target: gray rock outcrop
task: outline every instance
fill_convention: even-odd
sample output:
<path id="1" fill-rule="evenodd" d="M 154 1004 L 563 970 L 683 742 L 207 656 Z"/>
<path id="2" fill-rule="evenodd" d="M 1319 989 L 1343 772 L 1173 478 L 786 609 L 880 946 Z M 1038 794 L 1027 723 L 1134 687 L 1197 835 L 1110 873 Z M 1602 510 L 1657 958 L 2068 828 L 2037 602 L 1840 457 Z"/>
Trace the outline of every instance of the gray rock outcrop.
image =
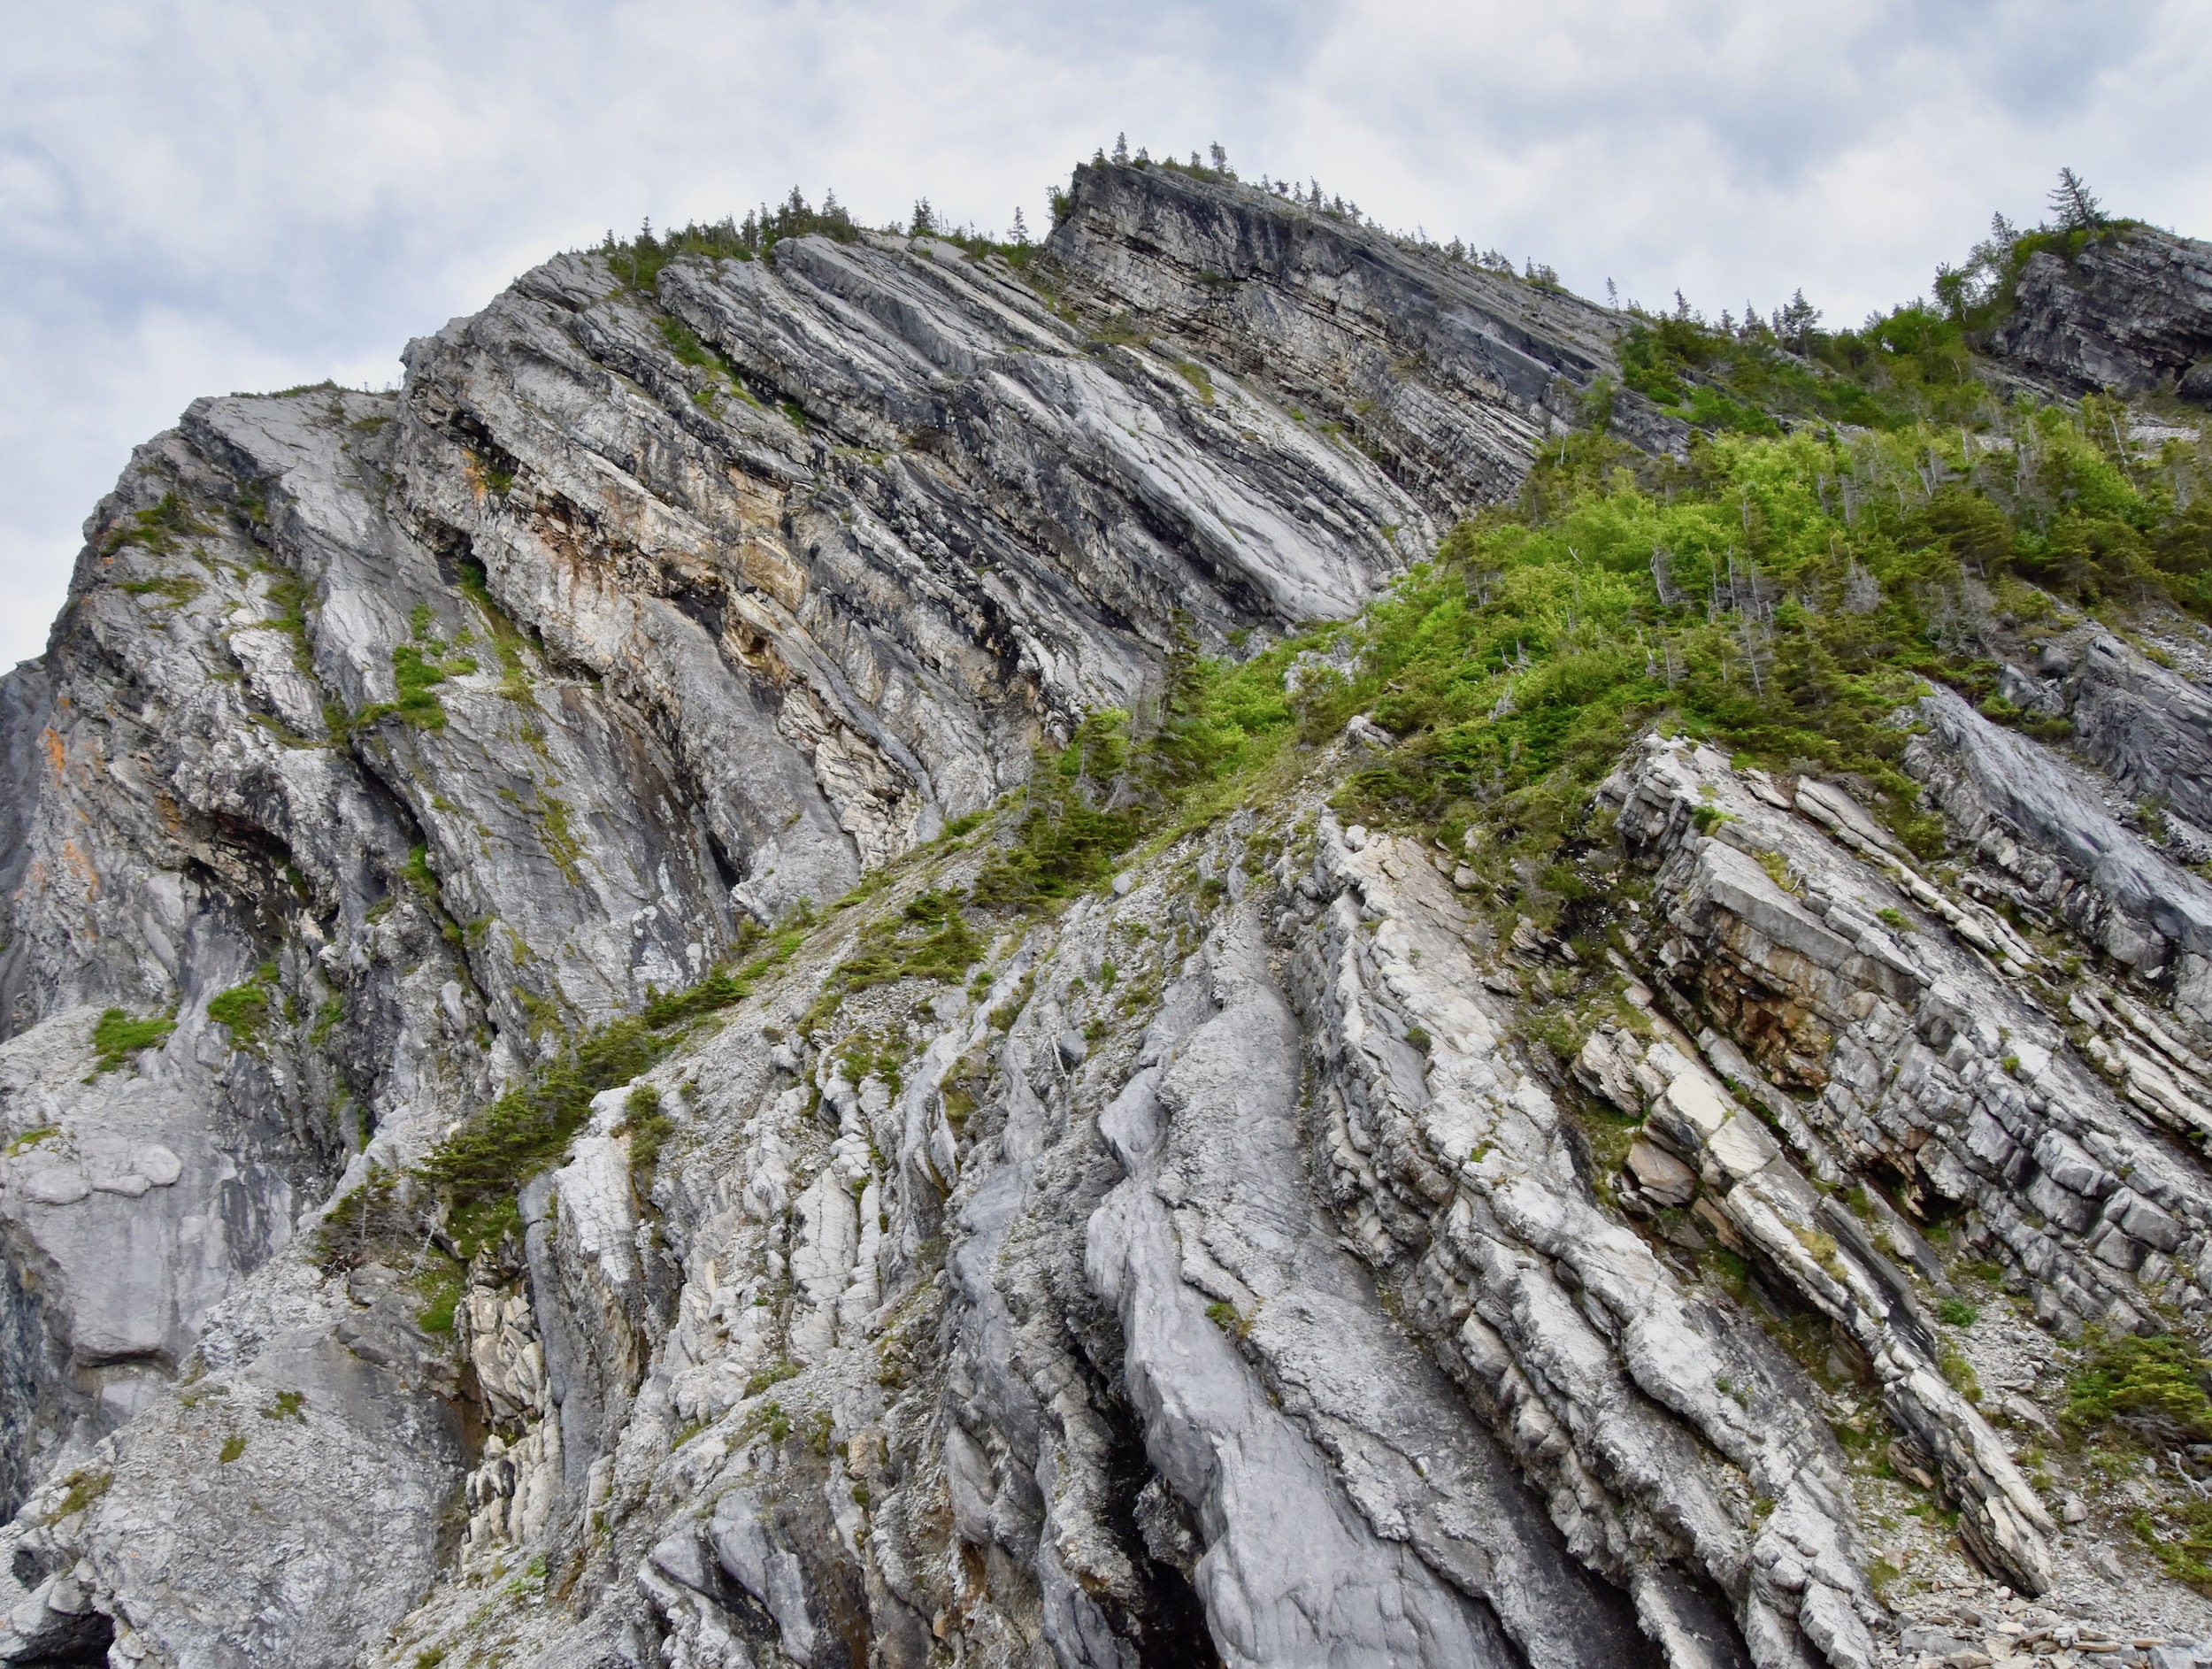
<path id="1" fill-rule="evenodd" d="M 2034 1599 L 2083 1647 L 2212 1628 L 2212 1605 L 2116 1564 L 2131 1532 L 2042 1440 L 2062 1402 L 2059 1341 L 2212 1319 L 2202 1273 L 2212 1222 L 2212 892 L 2125 800 L 2199 818 L 2212 766 L 2201 688 L 2108 636 L 2085 636 L 2008 685 L 2075 729 L 2066 752 L 1932 693 L 1905 756 L 1961 863 L 1920 863 L 1843 783 L 1740 770 L 1716 750 L 1650 737 L 1617 763 L 1586 825 L 1603 932 L 1577 941 L 1484 906 L 1463 854 L 1343 821 L 1333 791 L 1391 736 L 1371 719 L 1298 758 L 1278 797 L 1164 834 L 1055 910 L 978 909 L 956 978 L 881 951 L 992 861 L 972 823 L 1102 708 L 1156 722 L 1170 665 L 1356 613 L 1463 512 L 1507 494 L 1616 363 L 1617 315 L 1225 180 L 1094 165 L 1032 258 L 889 235 L 785 239 L 759 259 L 676 256 L 641 289 L 601 252 L 561 256 L 410 350 L 396 396 L 325 388 L 203 401 L 143 449 L 95 517 L 48 654 L 0 683 L 0 1663 L 329 1666 L 1458 1665 L 1872 1669 L 1941 1640 L 2024 1641 Z M 443 1138 L 498 1126 L 516 1174 L 432 1232 L 411 1172 Z M 601 1075 L 551 1145 L 501 1096 L 575 1066 L 583 1039 Z M 1653 452 L 1683 449 L 1680 427 L 1623 393 L 1615 431 Z M 1901 1619 L 1883 1594 L 1903 1572 L 1952 1598 Z"/>
<path id="2" fill-rule="evenodd" d="M 2095 237 L 2070 259 L 2046 250 L 2030 256 L 2017 279 L 2014 310 L 1993 334 L 1988 347 L 1998 358 L 2073 394 L 2100 389 L 2131 396 L 2162 388 L 2198 404 L 2212 404 L 2212 245 L 2147 227 L 2132 227 Z"/>

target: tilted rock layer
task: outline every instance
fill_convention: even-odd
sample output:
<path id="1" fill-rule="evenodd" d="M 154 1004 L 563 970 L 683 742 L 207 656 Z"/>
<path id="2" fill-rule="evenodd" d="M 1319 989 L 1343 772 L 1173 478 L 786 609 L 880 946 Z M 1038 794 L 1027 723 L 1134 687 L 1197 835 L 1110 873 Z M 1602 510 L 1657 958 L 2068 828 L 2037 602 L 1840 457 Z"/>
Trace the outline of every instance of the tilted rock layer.
<path id="1" fill-rule="evenodd" d="M 1909 762 L 1965 859 L 1932 868 L 1897 848 L 1845 785 L 1766 775 L 1655 737 L 1621 760 L 1596 805 L 1624 929 L 1607 964 L 1483 911 L 1455 856 L 1330 810 L 1348 742 L 1309 752 L 1271 799 L 1162 842 L 1056 914 L 1002 915 L 964 983 L 895 977 L 818 1000 L 887 911 L 976 878 L 967 825 L 1096 709 L 1156 713 L 1173 658 L 1356 613 L 1461 514 L 1507 494 L 1616 363 L 1617 315 L 1222 181 L 1097 165 L 1032 267 L 927 237 L 789 238 L 759 260 L 676 258 L 641 295 L 600 255 L 560 257 L 408 352 L 403 390 L 205 400 L 145 448 L 96 515 L 50 652 L 0 683 L 0 1226 L 2 1662 L 175 1665 L 1875 1665 L 1909 1647 L 1875 1578 L 1901 1564 L 2173 1627 L 2206 1620 L 2023 1460 L 2054 1386 L 2017 1326 L 1939 1327 L 1960 1250 L 1995 1267 L 2052 1337 L 2205 1319 L 2212 1198 L 2212 888 L 2176 861 L 2212 810 L 2212 708 L 2197 683 L 2091 627 L 2004 676 L 2016 705 L 2073 716 L 2070 759 L 1934 694 Z M 807 923 L 683 1050 L 619 1088 L 443 1283 L 373 1236 L 367 1201 L 559 1044 L 746 955 L 761 924 Z M 1609 1016 L 1563 1058 L 1536 1041 L 1563 994 L 1607 990 Z M 2108 973 L 2060 984 L 2021 921 L 2072 936 Z M 1619 393 L 1616 430 L 1654 451 L 1684 443 L 1673 420 Z M 2115 818 L 2106 791 L 2174 808 L 2162 846 Z M 349 1196 L 360 1243 L 320 1226 Z"/>

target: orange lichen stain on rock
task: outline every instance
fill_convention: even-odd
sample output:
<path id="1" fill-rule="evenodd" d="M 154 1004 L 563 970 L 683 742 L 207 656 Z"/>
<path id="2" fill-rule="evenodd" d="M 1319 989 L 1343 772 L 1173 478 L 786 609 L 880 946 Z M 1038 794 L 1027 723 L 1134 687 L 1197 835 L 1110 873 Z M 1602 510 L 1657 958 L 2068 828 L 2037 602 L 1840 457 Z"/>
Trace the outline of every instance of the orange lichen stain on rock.
<path id="1" fill-rule="evenodd" d="M 789 496 L 785 491 L 750 474 L 737 465 L 727 465 L 725 472 L 737 496 L 740 520 L 749 529 L 769 529 L 779 526 Z"/>
<path id="2" fill-rule="evenodd" d="M 173 834 L 180 834 L 184 827 L 184 819 L 180 807 L 173 796 L 165 791 L 157 791 L 155 796 L 156 807 L 166 827 Z"/>
<path id="3" fill-rule="evenodd" d="M 787 610 L 795 611 L 805 597 L 806 573 L 783 551 L 767 541 L 749 540 L 737 552 L 740 572 L 746 581 L 772 596 Z"/>
<path id="4" fill-rule="evenodd" d="M 50 769 L 58 782 L 64 776 L 66 762 L 66 748 L 58 733 L 50 727 L 42 733 L 41 742 L 46 753 Z"/>
<path id="5" fill-rule="evenodd" d="M 64 841 L 62 847 L 63 854 L 83 880 L 88 898 L 97 897 L 100 892 L 100 881 L 96 869 L 74 841 Z"/>

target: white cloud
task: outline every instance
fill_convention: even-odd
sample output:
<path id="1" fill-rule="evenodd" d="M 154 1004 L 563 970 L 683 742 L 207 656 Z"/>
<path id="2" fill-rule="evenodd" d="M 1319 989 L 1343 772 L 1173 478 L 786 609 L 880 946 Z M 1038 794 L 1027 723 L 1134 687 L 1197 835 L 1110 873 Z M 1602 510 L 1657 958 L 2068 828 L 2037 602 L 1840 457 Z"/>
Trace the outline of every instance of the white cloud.
<path id="1" fill-rule="evenodd" d="M 2191 141 L 2212 59 L 2212 0 L 2103 8 L 2039 0 L 1793 5 L 1742 0 L 1555 0 L 1550 5 L 1310 0 L 1268 5 L 1140 0 L 1115 8 L 987 0 L 872 0 L 385 1 L 365 8 L 212 0 L 44 7 L 4 0 L 10 54 L 0 72 L 0 663 L 38 651 L 66 580 L 82 519 L 129 453 L 198 393 L 318 380 L 386 381 L 403 341 L 468 311 L 543 254 L 653 217 L 661 225 L 830 185 L 864 219 L 902 218 L 921 194 L 955 218 L 1000 227 L 1114 133 L 1179 154 L 1220 138 L 1248 172 L 1318 177 L 1386 220 L 1552 261 L 1576 288 L 1663 300 L 1678 286 L 1707 307 L 1775 304 L 1798 284 L 1839 321 L 1915 293 L 2001 208 L 2031 220 L 2059 162 L 2081 167 L 2116 210 L 2212 232 L 2212 158 Z"/>

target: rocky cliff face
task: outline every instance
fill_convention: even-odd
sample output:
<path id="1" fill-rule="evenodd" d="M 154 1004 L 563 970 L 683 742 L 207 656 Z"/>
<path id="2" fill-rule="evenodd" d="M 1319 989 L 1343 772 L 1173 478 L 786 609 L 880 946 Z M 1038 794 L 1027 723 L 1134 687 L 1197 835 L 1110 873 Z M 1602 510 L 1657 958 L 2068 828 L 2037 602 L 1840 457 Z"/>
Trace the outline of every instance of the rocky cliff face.
<path id="1" fill-rule="evenodd" d="M 2070 259 L 2046 250 L 2030 257 L 2018 279 L 2016 309 L 1993 334 L 1991 347 L 2001 358 L 2074 394 L 2100 388 L 2130 396 L 2162 388 L 2198 405 L 2212 404 L 2212 244 L 2139 227 L 2094 241 Z"/>
<path id="2" fill-rule="evenodd" d="M 403 391 L 205 400 L 147 447 L 96 513 L 48 656 L 0 683 L 0 1051 L 4 1662 L 173 1665 L 1380 1664 L 1855 1665 L 1976 1642 L 2204 1629 L 2212 1610 L 2156 1578 L 2079 1462 L 2041 1455 L 2065 1339 L 2207 1321 L 2200 1268 L 2212 1220 L 2212 890 L 2188 867 L 2212 765 L 2200 682 L 2086 624 L 2003 669 L 2014 704 L 2072 717 L 2068 756 L 1933 693 L 1909 762 L 1953 841 L 1941 864 L 1905 851 L 1842 786 L 1651 738 L 1606 780 L 1586 868 L 1621 931 L 1602 964 L 1531 923 L 1495 922 L 1455 852 L 1344 819 L 1331 797 L 1373 728 L 1322 741 L 1251 800 L 1133 850 L 1111 881 L 1050 911 L 979 909 L 948 963 L 946 904 L 990 870 L 998 835 L 975 821 L 1099 708 L 1156 716 L 1179 661 L 1356 613 L 1463 512 L 1507 493 L 1615 365 L 1616 316 L 1219 181 L 1098 166 L 1032 267 L 929 238 L 786 239 L 764 259 L 676 258 L 641 293 L 600 255 L 560 257 L 409 352 Z M 508 1088 L 571 1073 L 585 1034 L 613 1069 L 565 1146 L 441 1227 L 419 1216 L 419 1165 Z M 1941 1323 L 1970 1262 L 2038 1319 Z M 1562 1058 L 1532 1040 L 1563 1003 L 1603 999 L 1606 1015 Z M 1654 452 L 1683 446 L 1680 427 L 1621 393 L 1614 432 Z M 1940 1600 L 1886 1604 L 1877 1579 L 1909 1566 Z M 2171 810 L 2157 840 L 2113 814 L 2154 795 Z"/>

